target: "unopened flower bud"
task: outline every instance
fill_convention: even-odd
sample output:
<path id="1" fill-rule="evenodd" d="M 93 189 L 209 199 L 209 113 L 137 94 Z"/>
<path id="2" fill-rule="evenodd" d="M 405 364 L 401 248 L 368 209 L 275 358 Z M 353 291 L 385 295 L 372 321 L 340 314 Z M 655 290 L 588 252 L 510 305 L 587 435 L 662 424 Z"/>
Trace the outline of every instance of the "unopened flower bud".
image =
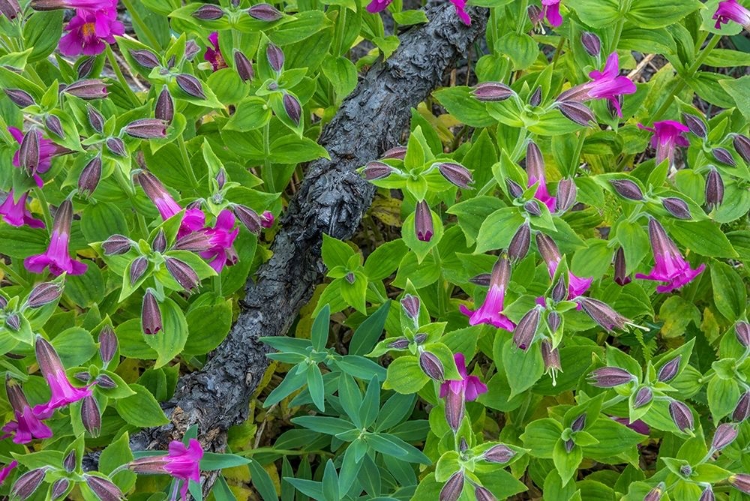
<path id="1" fill-rule="evenodd" d="M 283 17 L 283 14 L 281 12 L 271 5 L 266 3 L 262 3 L 253 6 L 247 11 L 249 15 L 255 19 L 262 21 L 269 22 L 277 21 Z"/>
<path id="2" fill-rule="evenodd" d="M 87 107 L 87 114 L 89 123 L 96 132 L 101 134 L 103 132 L 104 124 L 105 120 L 102 114 L 95 108 L 89 104 Z"/>
<path id="3" fill-rule="evenodd" d="M 0 310 L 4 309 L 7 306 L 8 302 L 7 298 L 5 296 L 1 295 L 0 296 Z"/>
<path id="4" fill-rule="evenodd" d="M 542 89 L 539 85 L 534 92 L 532 94 L 529 99 L 529 103 L 532 107 L 536 107 L 540 105 L 542 98 Z"/>
<path id="5" fill-rule="evenodd" d="M 202 99 L 206 99 L 202 84 L 197 78 L 189 74 L 178 74 L 175 79 L 179 88 L 188 95 L 195 98 Z"/>
<path id="6" fill-rule="evenodd" d="M 147 118 L 133 121 L 124 127 L 123 131 L 132 137 L 142 139 L 152 139 L 163 138 L 167 136 L 167 128 L 168 124 L 165 120 L 157 119 L 151 119 Z"/>
<path id="7" fill-rule="evenodd" d="M 510 260 L 516 262 L 522 260 L 527 254 L 530 247 L 531 237 L 531 231 L 528 223 L 524 223 L 518 228 L 511 241 L 508 248 L 508 256 Z"/>
<path id="8" fill-rule="evenodd" d="M 502 464 L 506 463 L 512 459 L 516 454 L 512 449 L 503 444 L 498 444 L 487 450 L 484 454 L 482 458 L 488 462 Z"/>
<path id="9" fill-rule="evenodd" d="M 679 219 L 688 220 L 692 219 L 692 217 L 688 204 L 682 199 L 674 197 L 668 197 L 663 199 L 662 200 L 662 205 L 672 216 Z"/>
<path id="10" fill-rule="evenodd" d="M 550 332 L 555 333 L 558 331 L 562 323 L 562 318 L 561 314 L 555 311 L 551 311 L 547 316 L 547 322 Z"/>
<path id="11" fill-rule="evenodd" d="M 31 176 L 38 170 L 40 159 L 40 135 L 35 128 L 32 128 L 27 131 L 23 138 L 18 151 L 18 159 L 21 167 L 25 169 Z"/>
<path id="12" fill-rule="evenodd" d="M 702 139 L 706 138 L 708 133 L 707 128 L 704 122 L 700 117 L 687 113 L 683 113 L 682 118 L 685 124 L 692 133 L 698 137 Z"/>
<path id="13" fill-rule="evenodd" d="M 468 189 L 473 182 L 472 174 L 467 168 L 459 164 L 455 163 L 444 162 L 437 165 L 439 171 L 447 181 L 463 189 Z"/>
<path id="14" fill-rule="evenodd" d="M 64 92 L 85 100 L 106 98 L 108 94 L 106 85 L 101 79 L 88 79 L 86 80 L 80 80 L 65 87 Z"/>
<path id="15" fill-rule="evenodd" d="M 671 400 L 669 406 L 669 412 L 672 420 L 680 431 L 691 430 L 694 428 L 694 422 L 693 415 L 689 408 L 683 403 L 677 400 Z"/>
<path id="16" fill-rule="evenodd" d="M 163 121 L 167 123 L 171 123 L 174 117 L 175 109 L 174 101 L 167 87 L 164 86 L 157 99 L 155 109 L 155 118 Z"/>
<path id="17" fill-rule="evenodd" d="M 709 484 L 703 491 L 699 499 L 699 501 L 716 501 L 716 499 L 713 491 L 711 486 Z"/>
<path id="18" fill-rule="evenodd" d="M 97 497 L 103 501 L 118 501 L 126 498 L 125 497 L 119 488 L 112 482 L 108 479 L 92 475 L 84 475 L 86 484 Z"/>
<path id="19" fill-rule="evenodd" d="M 202 49 L 195 40 L 191 39 L 186 42 L 185 51 L 185 57 L 188 61 L 192 61 L 196 55 L 200 53 Z"/>
<path id="20" fill-rule="evenodd" d="M 76 467 L 77 463 L 77 454 L 74 448 L 63 460 L 63 467 L 66 472 L 70 473 L 74 471 Z"/>
<path id="21" fill-rule="evenodd" d="M 422 345 L 427 339 L 427 334 L 421 333 L 419 333 L 414 336 L 414 343 L 418 345 Z"/>
<path id="22" fill-rule="evenodd" d="M 592 110 L 585 105 L 581 103 L 573 101 L 559 101 L 556 105 L 562 114 L 564 116 L 575 123 L 585 127 L 589 126 L 593 123 L 596 124 L 596 118 Z"/>
<path id="23" fill-rule="evenodd" d="M 418 240 L 425 242 L 429 242 L 434 234 L 434 230 L 432 214 L 428 204 L 425 200 L 422 200 L 417 203 L 415 218 L 415 230 Z"/>
<path id="24" fill-rule="evenodd" d="M 736 134 L 733 140 L 733 144 L 736 151 L 740 156 L 746 163 L 750 163 L 750 138 L 741 134 Z"/>
<path id="25" fill-rule="evenodd" d="M 78 189 L 81 194 L 85 196 L 90 196 L 96 189 L 101 178 L 102 170 L 102 164 L 101 157 L 97 155 L 97 156 L 90 160 L 81 172 L 78 182 Z"/>
<path id="26" fill-rule="evenodd" d="M 639 389 L 634 399 L 633 404 L 633 408 L 637 409 L 649 404 L 653 399 L 653 394 L 652 390 L 648 387 L 644 386 Z"/>
<path id="27" fill-rule="evenodd" d="M 732 419 L 736 422 L 741 422 L 750 417 L 750 391 L 747 391 L 741 395 L 735 408 L 732 415 Z"/>
<path id="28" fill-rule="evenodd" d="M 242 52 L 238 50 L 234 50 L 234 58 L 235 68 L 242 81 L 245 82 L 252 80 L 254 77 L 254 70 L 251 62 L 249 58 Z"/>
<path id="29" fill-rule="evenodd" d="M 20 476 L 14 483 L 11 489 L 11 494 L 12 498 L 24 501 L 33 495 L 42 483 L 46 474 L 47 468 L 38 468 L 29 471 Z"/>
<path id="30" fill-rule="evenodd" d="M 38 308 L 46 305 L 58 300 L 62 294 L 63 288 L 59 283 L 53 282 L 46 282 L 38 284 L 32 291 L 25 305 L 30 308 Z"/>
<path id="31" fill-rule="evenodd" d="M 405 337 L 401 337 L 397 339 L 388 344 L 388 347 L 392 349 L 397 349 L 402 350 L 408 348 L 409 344 L 410 344 L 409 340 Z"/>
<path id="32" fill-rule="evenodd" d="M 159 60 L 158 56 L 149 50 L 142 49 L 144 50 L 133 50 L 129 51 L 130 56 L 141 66 L 148 69 L 152 69 L 156 67 L 161 65 L 161 61 Z"/>
<path id="33" fill-rule="evenodd" d="M 151 248 L 156 252 L 162 253 L 166 250 L 167 244 L 166 236 L 163 230 L 160 229 L 157 233 L 152 243 Z"/>
<path id="34" fill-rule="evenodd" d="M 729 151 L 723 148 L 714 148 L 712 152 L 715 159 L 724 164 L 729 165 L 733 167 L 737 165 L 733 157 Z"/>
<path id="35" fill-rule="evenodd" d="M 524 351 L 528 350 L 533 341 L 541 320 L 541 308 L 535 307 L 528 311 L 524 316 L 513 331 L 513 341 L 518 348 Z"/>
<path id="36" fill-rule="evenodd" d="M 712 449 L 719 451 L 731 444 L 737 437 L 739 433 L 737 428 L 734 424 L 724 423 L 718 426 L 715 432 L 711 445 Z"/>
<path id="37" fill-rule="evenodd" d="M 564 212 L 568 210 L 576 203 L 577 191 L 576 185 L 573 179 L 569 178 L 565 178 L 560 180 L 557 187 L 556 204 L 556 212 Z"/>
<path id="38" fill-rule="evenodd" d="M 634 380 L 635 377 L 627 371 L 618 367 L 605 367 L 594 370 L 590 373 L 591 385 L 602 388 L 610 388 L 629 383 Z"/>
<path id="39" fill-rule="evenodd" d="M 522 196 L 524 191 L 522 187 L 517 183 L 511 179 L 506 179 L 506 184 L 509 194 L 514 198 L 518 198 Z"/>
<path id="40" fill-rule="evenodd" d="M 143 300 L 141 317 L 142 329 L 145 334 L 150 335 L 157 334 L 162 328 L 162 318 L 158 303 L 152 291 L 148 289 L 145 294 Z"/>
<path id="41" fill-rule="evenodd" d="M 47 129 L 62 139 L 66 137 L 60 120 L 57 116 L 53 115 L 48 115 L 45 119 L 45 125 Z"/>
<path id="42" fill-rule="evenodd" d="M 516 93 L 511 88 L 504 84 L 499 82 L 487 82 L 477 85 L 472 91 L 472 95 L 478 100 L 484 102 L 498 102 L 506 100 Z"/>
<path id="43" fill-rule="evenodd" d="M 663 483 L 661 483 L 650 490 L 648 494 L 644 497 L 643 501 L 659 501 L 662 497 L 665 487 Z"/>
<path id="44" fill-rule="evenodd" d="M 615 253 L 614 262 L 614 280 L 618 285 L 623 286 L 631 282 L 631 278 L 627 275 L 627 271 L 625 255 L 624 251 L 622 247 L 618 247 Z"/>
<path id="45" fill-rule="evenodd" d="M 140 256 L 132 261 L 130 271 L 130 283 L 134 286 L 142 277 L 146 270 L 148 266 L 148 260 L 145 256 Z"/>
<path id="46" fill-rule="evenodd" d="M 382 156 L 383 159 L 396 159 L 403 160 L 406 154 L 407 148 L 402 146 L 397 146 L 386 151 Z"/>
<path id="47" fill-rule="evenodd" d="M 118 386 L 112 378 L 105 374 L 100 374 L 96 379 L 96 385 L 104 389 L 112 389 Z"/>
<path id="48" fill-rule="evenodd" d="M 93 396 L 88 396 L 83 399 L 81 406 L 81 420 L 84 427 L 89 434 L 94 438 L 98 437 L 101 429 L 101 415 L 98 403 Z"/>
<path id="49" fill-rule="evenodd" d="M 253 210 L 245 206 L 236 203 L 232 208 L 234 213 L 243 225 L 251 232 L 256 234 L 260 232 L 261 226 L 261 220 L 258 214 Z"/>
<path id="50" fill-rule="evenodd" d="M 440 360 L 433 353 L 426 351 L 421 351 L 419 358 L 419 364 L 423 372 L 429 377 L 440 382 L 444 381 L 444 369 Z"/>
<path id="51" fill-rule="evenodd" d="M 361 170 L 362 173 L 367 181 L 372 181 L 385 178 L 389 176 L 394 170 L 392 167 L 384 163 L 377 161 L 371 161 L 366 164 Z"/>
<path id="52" fill-rule="evenodd" d="M 461 494 L 465 483 L 463 471 L 458 471 L 451 476 L 441 489 L 439 496 L 439 501 L 457 501 Z"/>
<path id="53" fill-rule="evenodd" d="M 208 250 L 211 246 L 210 240 L 207 234 L 203 232 L 197 231 L 196 232 L 192 232 L 178 239 L 172 248 L 175 250 L 185 250 L 193 252 L 203 252 Z"/>
<path id="54" fill-rule="evenodd" d="M 543 21 L 544 17 L 544 13 L 540 7 L 534 4 L 528 6 L 527 10 L 527 14 L 529 19 L 533 25 L 539 24 Z"/>
<path id="55" fill-rule="evenodd" d="M 74 374 L 74 378 L 84 383 L 90 382 L 91 378 L 91 374 L 87 371 L 81 371 L 83 372 L 78 372 Z"/>
<path id="56" fill-rule="evenodd" d="M 167 257 L 165 261 L 166 268 L 172 276 L 186 291 L 191 292 L 198 287 L 200 283 L 200 279 L 194 269 L 189 265 L 183 261 L 175 258 Z"/>
<path id="57" fill-rule="evenodd" d="M 285 92 L 282 99 L 285 112 L 290 119 L 295 125 L 299 126 L 300 124 L 302 113 L 302 108 L 300 103 L 298 99 L 294 96 Z"/>
<path id="58" fill-rule="evenodd" d="M 681 362 L 682 357 L 678 355 L 678 356 L 672 359 L 663 365 L 659 370 L 657 374 L 657 378 L 659 382 L 667 383 L 674 379 L 677 376 Z"/>
<path id="59" fill-rule="evenodd" d="M 583 32 L 581 35 L 581 42 L 583 46 L 587 53 L 593 57 L 599 56 L 601 51 L 601 41 L 599 37 L 595 33 L 589 32 Z"/>
<path id="60" fill-rule="evenodd" d="M 606 303 L 592 298 L 582 296 L 577 298 L 577 302 L 581 305 L 582 309 L 598 324 L 606 330 L 611 331 L 617 329 L 622 329 L 629 320 L 618 313 Z"/>
<path id="61" fill-rule="evenodd" d="M 724 184 L 720 174 L 715 168 L 710 168 L 706 181 L 705 194 L 706 205 L 710 209 L 716 208 L 723 203 L 724 193 Z"/>
<path id="62" fill-rule="evenodd" d="M 356 280 L 356 276 L 351 272 L 350 272 L 346 274 L 344 278 L 350 284 L 354 284 Z"/>
<path id="63" fill-rule="evenodd" d="M 24 108 L 35 104 L 35 100 L 30 94 L 23 90 L 19 89 L 4 89 L 5 93 L 11 101 L 17 106 L 21 108 Z"/>
<path id="64" fill-rule="evenodd" d="M 586 414 L 584 413 L 576 417 L 576 418 L 571 424 L 571 429 L 573 432 L 577 432 L 581 431 L 585 428 L 586 422 Z"/>
<path id="65" fill-rule="evenodd" d="M 561 276 L 555 284 L 551 292 L 551 296 L 554 302 L 557 303 L 566 299 L 568 293 L 568 289 L 566 285 L 563 277 Z"/>
<path id="66" fill-rule="evenodd" d="M 208 4 L 202 6 L 192 13 L 192 16 L 197 19 L 206 21 L 217 20 L 223 17 L 225 13 L 219 6 Z"/>
<path id="67" fill-rule="evenodd" d="M 273 44 L 268 44 L 266 51 L 266 56 L 269 63 L 272 69 L 276 72 L 280 72 L 283 68 L 284 63 L 285 59 L 282 49 L 277 46 Z"/>
<path id="68" fill-rule="evenodd" d="M 21 319 L 17 313 L 14 312 L 5 317 L 5 323 L 6 327 L 10 329 L 11 331 L 16 332 L 20 329 Z"/>
<path id="69" fill-rule="evenodd" d="M 18 0 L 0 0 L 0 13 L 12 21 L 16 19 L 22 12 L 20 5 Z"/>
<path id="70" fill-rule="evenodd" d="M 105 325 L 101 330 L 98 337 L 100 357 L 105 364 L 107 364 L 113 359 L 118 347 L 118 342 L 117 337 L 111 326 Z"/>
<path id="71" fill-rule="evenodd" d="M 477 501 L 497 501 L 497 499 L 489 490 L 484 487 L 475 484 L 475 489 L 474 493 Z"/>
<path id="72" fill-rule="evenodd" d="M 53 501 L 60 499 L 65 495 L 68 490 L 71 482 L 67 479 L 63 478 L 58 480 L 53 484 L 52 489 L 51 497 Z"/>
<path id="73" fill-rule="evenodd" d="M 110 237 L 102 243 L 102 248 L 106 256 L 116 255 L 120 255 L 128 252 L 132 245 L 132 241 L 123 235 L 115 234 Z"/>
<path id="74" fill-rule="evenodd" d="M 111 137 L 106 140 L 106 145 L 108 150 L 112 153 L 118 156 L 123 157 L 129 156 L 124 142 L 119 138 L 115 137 Z"/>
<path id="75" fill-rule="evenodd" d="M 740 473 L 741 474 L 736 474 L 729 477 L 728 481 L 732 486 L 746 494 L 750 494 L 750 474 L 746 474 Z"/>
<path id="76" fill-rule="evenodd" d="M 483 273 L 470 278 L 469 281 L 471 283 L 483 287 L 488 287 L 491 282 L 491 273 Z"/>
<path id="77" fill-rule="evenodd" d="M 417 319 L 419 315 L 420 307 L 420 301 L 419 297 L 407 294 L 401 299 L 401 304 L 405 312 L 409 317 L 413 319 Z"/>
<path id="78" fill-rule="evenodd" d="M 734 327 L 737 340 L 741 343 L 743 347 L 747 349 L 750 348 L 750 323 L 743 321 L 738 321 Z"/>
<path id="79" fill-rule="evenodd" d="M 643 201 L 643 194 L 639 186 L 633 181 L 625 179 L 614 179 L 609 181 L 612 186 L 617 193 L 617 194 L 626 199 L 636 201 Z"/>

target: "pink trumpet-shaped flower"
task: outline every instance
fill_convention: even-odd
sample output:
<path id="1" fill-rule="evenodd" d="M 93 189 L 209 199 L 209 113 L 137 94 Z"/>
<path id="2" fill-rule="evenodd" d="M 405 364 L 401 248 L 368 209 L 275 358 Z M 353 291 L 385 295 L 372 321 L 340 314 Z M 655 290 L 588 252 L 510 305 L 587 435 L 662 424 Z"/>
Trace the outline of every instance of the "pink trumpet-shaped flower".
<path id="1" fill-rule="evenodd" d="M 496 263 L 493 268 L 490 281 L 489 290 L 484 302 L 475 312 L 462 305 L 460 307 L 460 311 L 469 317 L 469 324 L 473 326 L 479 324 L 488 324 L 512 332 L 516 325 L 501 313 L 504 307 L 504 298 L 511 273 L 510 264 L 507 258 L 501 258 Z"/>
<path id="2" fill-rule="evenodd" d="M 560 14 L 560 6 L 561 0 L 542 0 L 542 11 L 544 16 L 546 16 L 547 20 L 551 26 L 555 28 L 560 26 L 564 20 Z"/>
<path id="3" fill-rule="evenodd" d="M 154 204 L 159 212 L 163 220 L 167 220 L 182 211 L 182 208 L 172 197 L 161 182 L 154 175 L 147 171 L 142 171 L 135 175 L 136 181 L 140 184 L 145 193 Z M 178 238 L 182 237 L 203 227 L 205 222 L 205 215 L 199 208 L 188 208 L 185 212 L 178 234 Z"/>
<path id="4" fill-rule="evenodd" d="M 69 254 L 69 248 L 70 230 L 73 213 L 72 202 L 68 198 L 61 203 L 55 216 L 49 247 L 44 253 L 27 257 L 24 261 L 25 268 L 32 273 L 42 273 L 45 267 L 49 267 L 49 272 L 56 276 L 64 273 L 75 275 L 85 274 L 87 268 L 86 264 L 71 258 Z"/>
<path id="5" fill-rule="evenodd" d="M 6 466 L 1 469 L 0 470 L 0 486 L 10 474 L 14 468 L 19 464 L 16 460 L 12 461 Z"/>
<path id="6" fill-rule="evenodd" d="M 392 0 L 372 0 L 367 6 L 367 11 L 374 14 L 382 11 L 386 9 L 392 2 Z"/>
<path id="7" fill-rule="evenodd" d="M 750 26 L 750 11 L 735 0 L 726 0 L 719 3 L 718 7 L 712 19 L 716 20 L 715 27 L 716 29 L 720 29 L 721 25 L 733 21 L 745 27 L 746 28 Z"/>
<path id="8" fill-rule="evenodd" d="M 187 496 L 190 480 L 200 483 L 200 462 L 204 454 L 201 444 L 196 439 L 191 439 L 187 447 L 181 441 L 172 441 L 169 446 L 169 454 L 162 456 L 150 456 L 136 459 L 129 464 L 128 468 L 138 474 L 167 474 L 178 480 L 183 482 L 180 491 L 183 501 Z"/>
<path id="9" fill-rule="evenodd" d="M 218 37 L 218 32 L 213 32 L 208 36 L 208 40 L 213 47 L 207 47 L 204 56 L 205 60 L 211 63 L 214 71 L 229 67 L 228 66 L 220 49 Z"/>
<path id="10" fill-rule="evenodd" d="M 649 232 L 655 263 L 654 267 L 650 274 L 636 274 L 636 278 L 655 281 L 666 282 L 666 285 L 659 285 L 656 290 L 660 293 L 666 293 L 684 286 L 700 274 L 705 268 L 705 264 L 701 264 L 698 268 L 692 269 L 672 240 L 668 236 L 660 223 L 653 218 L 649 222 Z"/>
<path id="11" fill-rule="evenodd" d="M 592 80 L 586 83 L 578 85 L 562 93 L 556 100 L 563 102 L 582 102 L 591 99 L 607 99 L 618 113 L 618 116 L 622 117 L 621 106 L 619 100 L 619 96 L 627 94 L 631 94 L 635 93 L 637 89 L 634 83 L 627 76 L 619 76 L 619 59 L 617 53 L 613 52 L 608 58 L 603 71 L 594 70 L 588 74 Z"/>
<path id="12" fill-rule="evenodd" d="M 223 210 L 219 215 L 213 228 L 202 230 L 208 235 L 211 248 L 201 253 L 201 257 L 210 260 L 209 264 L 217 273 L 221 272 L 225 265 L 233 265 L 236 261 L 236 253 L 233 248 L 233 243 L 239 233 L 239 229 L 235 227 L 235 216 L 230 210 Z"/>
<path id="13" fill-rule="evenodd" d="M 35 346 L 36 355 L 40 370 L 51 390 L 51 398 L 46 404 L 34 406 L 34 413 L 43 418 L 48 418 L 58 409 L 92 395 L 90 388 L 77 388 L 72 386 L 68 379 L 62 362 L 53 346 L 41 336 L 37 335 Z"/>
<path id="14" fill-rule="evenodd" d="M 35 439 L 44 439 L 52 437 L 53 434 L 51 429 L 41 421 L 40 416 L 31 408 L 19 383 L 9 377 L 6 377 L 6 385 L 7 395 L 14 412 L 15 420 L 9 422 L 1 429 L 5 434 L 0 440 L 13 435 L 13 442 L 19 444 L 25 444 L 30 442 Z"/>
<path id="15" fill-rule="evenodd" d="M 674 154 L 676 147 L 689 147 L 689 141 L 682 135 L 690 129 L 681 123 L 676 121 L 667 120 L 653 123 L 653 127 L 648 127 L 638 124 L 638 127 L 643 130 L 647 130 L 653 133 L 651 141 L 651 145 L 656 151 L 656 163 L 659 164 L 665 159 L 669 159 L 670 166 L 674 160 Z"/>
<path id="16" fill-rule="evenodd" d="M 532 141 L 527 145 L 526 168 L 528 175 L 528 186 L 530 187 L 538 182 L 539 184 L 535 193 L 534 197 L 546 205 L 551 212 L 556 211 L 556 198 L 550 195 L 546 184 L 545 171 L 545 166 L 542 154 L 538 146 Z"/>
<path id="17" fill-rule="evenodd" d="M 38 174 L 43 174 L 49 170 L 51 166 L 51 160 L 54 155 L 59 152 L 58 147 L 50 140 L 42 137 L 42 132 L 35 129 L 34 131 L 37 135 L 39 139 L 39 156 L 38 165 L 33 174 L 34 179 L 39 187 L 42 187 L 44 183 Z M 11 126 L 7 129 L 13 137 L 20 145 L 23 141 L 25 135 L 20 129 Z M 13 159 L 13 164 L 16 168 L 21 166 L 20 157 L 20 148 L 15 153 Z"/>
<path id="18" fill-rule="evenodd" d="M 34 218 L 26 206 L 26 202 L 28 197 L 28 192 L 21 195 L 17 201 L 14 200 L 14 193 L 12 188 L 8 193 L 6 198 L 0 206 L 0 215 L 5 222 L 11 226 L 20 227 L 26 225 L 32 228 L 43 228 L 45 225 L 43 221 Z"/>
<path id="19" fill-rule="evenodd" d="M 554 241 L 549 237 L 541 233 L 537 233 L 537 245 L 542 256 L 546 263 L 550 277 L 553 277 L 561 260 L 561 256 L 558 248 Z M 568 280 L 568 295 L 567 299 L 571 300 L 576 297 L 583 295 L 588 289 L 593 281 L 593 278 L 582 278 L 575 275 L 569 271 Z"/>
<path id="20" fill-rule="evenodd" d="M 106 44 L 115 44 L 114 35 L 124 35 L 124 25 L 117 19 L 116 0 L 101 1 L 95 9 L 87 8 L 78 8 L 76 14 L 65 28 L 68 33 L 60 39 L 59 48 L 61 53 L 68 56 L 89 55 L 96 55 L 102 53 L 106 48 Z"/>
<path id="21" fill-rule="evenodd" d="M 477 400 L 478 396 L 488 391 L 487 386 L 476 376 L 469 376 L 466 369 L 465 356 L 461 353 L 454 354 L 454 360 L 461 378 L 460 380 L 448 380 L 442 383 L 440 389 L 440 398 L 446 398 L 446 419 L 451 427 L 454 431 L 459 428 L 465 412 L 465 402 Z"/>

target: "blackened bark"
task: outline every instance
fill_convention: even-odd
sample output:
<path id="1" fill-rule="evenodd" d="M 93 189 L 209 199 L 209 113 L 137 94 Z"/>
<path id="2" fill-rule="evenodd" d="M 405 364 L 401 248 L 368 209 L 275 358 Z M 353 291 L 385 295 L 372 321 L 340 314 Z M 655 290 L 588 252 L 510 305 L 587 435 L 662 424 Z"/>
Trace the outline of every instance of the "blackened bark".
<path id="1" fill-rule="evenodd" d="M 247 419 L 250 399 L 268 366 L 267 347 L 258 341 L 261 336 L 285 335 L 301 308 L 309 301 L 315 286 L 321 282 L 325 269 L 319 257 L 323 233 L 344 240 L 349 239 L 355 232 L 374 195 L 374 187 L 356 174 L 355 169 L 378 157 L 384 151 L 396 145 L 409 120 L 410 110 L 427 97 L 440 83 L 445 73 L 485 30 L 487 9 L 468 9 L 474 21 L 471 27 L 464 26 L 457 17 L 453 6 L 448 2 L 427 7 L 428 24 L 413 28 L 402 34 L 400 47 L 387 61 L 376 63 L 361 80 L 355 90 L 343 103 L 335 118 L 326 126 L 319 141 L 330 153 L 330 160 L 322 159 L 311 163 L 299 191 L 291 201 L 280 231 L 272 245 L 273 257 L 259 269 L 257 281 L 249 281 L 239 317 L 225 341 L 217 348 L 203 369 L 181 378 L 174 396 L 164 407 L 172 423 L 136 434 L 130 442 L 134 449 L 164 449 L 170 440 L 180 439 L 189 425 L 198 424 L 201 441 L 211 449 L 220 450 L 224 446 L 226 429 Z"/>

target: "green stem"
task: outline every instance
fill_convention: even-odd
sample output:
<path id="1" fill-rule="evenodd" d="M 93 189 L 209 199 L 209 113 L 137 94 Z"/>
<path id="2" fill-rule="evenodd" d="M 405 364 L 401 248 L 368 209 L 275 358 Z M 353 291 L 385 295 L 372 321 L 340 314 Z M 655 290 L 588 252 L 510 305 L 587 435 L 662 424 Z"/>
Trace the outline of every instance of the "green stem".
<path id="1" fill-rule="evenodd" d="M 25 280 L 8 266 L 4 261 L 0 260 L 0 269 L 8 276 L 18 285 L 25 287 L 28 285 L 28 282 Z"/>
<path id="2" fill-rule="evenodd" d="M 132 0 L 122 0 L 123 4 L 130 15 L 133 23 L 137 25 L 144 36 L 153 49 L 160 49 L 161 47 L 156 37 L 150 28 L 145 23 L 136 9 L 134 9 Z"/>
<path id="3" fill-rule="evenodd" d="M 556 48 L 552 63 L 553 69 L 554 70 L 558 61 L 560 55 L 562 51 L 564 45 L 566 41 L 566 37 L 562 36 Z"/>
<path id="4" fill-rule="evenodd" d="M 527 19 L 528 0 L 521 0 L 521 7 L 519 11 L 519 16 L 517 24 L 516 30 L 518 34 L 523 34 Z"/>
<path id="5" fill-rule="evenodd" d="M 140 107 L 142 103 L 138 98 L 124 77 L 124 76 L 115 57 L 110 45 L 106 44 L 107 58 L 118 80 L 134 107 Z"/>
<path id="6" fill-rule="evenodd" d="M 263 131 L 264 147 L 264 167 L 262 177 L 270 193 L 276 193 L 275 185 L 271 168 L 271 163 L 269 159 L 270 151 L 270 120 L 265 126 Z"/>
<path id="7" fill-rule="evenodd" d="M 194 188 L 198 188 L 199 184 L 191 165 L 189 157 L 185 143 L 184 138 L 181 133 L 178 137 L 178 144 L 182 160 L 187 171 L 190 179 L 191 184 Z"/>
<path id="8" fill-rule="evenodd" d="M 615 52 L 619 43 L 625 22 L 627 21 L 626 15 L 630 8 L 632 0 L 623 0 L 622 4 L 622 8 L 620 12 L 620 17 L 617 24 L 611 41 L 609 53 Z"/>
<path id="9" fill-rule="evenodd" d="M 602 404 L 601 409 L 603 410 L 613 406 L 626 399 L 627 399 L 627 397 L 620 395 L 616 395 L 616 396 L 607 401 Z"/>
<path id="10" fill-rule="evenodd" d="M 448 300 L 446 296 L 446 286 L 444 277 L 442 271 L 437 282 L 438 294 L 437 301 L 438 299 L 438 308 L 440 317 L 444 316 L 446 312 L 446 308 Z M 439 268 L 441 267 L 441 260 L 439 251 L 437 246 L 432 248 L 433 257 L 434 257 L 436 266 Z"/>
<path id="11" fill-rule="evenodd" d="M 53 219 L 50 212 L 48 203 L 46 197 L 43 192 L 40 188 L 34 188 L 33 190 L 35 196 L 39 201 L 42 208 L 44 218 L 47 228 L 52 228 L 53 224 Z"/>

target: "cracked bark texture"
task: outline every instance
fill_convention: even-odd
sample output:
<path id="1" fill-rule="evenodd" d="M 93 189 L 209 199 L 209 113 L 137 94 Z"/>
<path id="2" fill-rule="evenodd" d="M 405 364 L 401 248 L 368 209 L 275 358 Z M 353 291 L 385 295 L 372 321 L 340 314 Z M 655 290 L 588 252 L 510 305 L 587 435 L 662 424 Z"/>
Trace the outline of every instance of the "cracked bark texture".
<path id="1" fill-rule="evenodd" d="M 258 340 L 264 336 L 285 335 L 302 307 L 309 301 L 315 286 L 322 281 L 325 269 L 321 260 L 321 243 L 323 233 L 345 241 L 353 235 L 372 200 L 375 188 L 354 171 L 397 144 L 409 121 L 411 109 L 426 98 L 440 83 L 445 73 L 485 30 L 487 9 L 469 9 L 473 22 L 471 27 L 464 26 L 457 17 L 453 5 L 446 3 L 428 5 L 426 12 L 430 22 L 402 33 L 400 48 L 386 61 L 375 64 L 360 81 L 353 93 L 345 99 L 335 117 L 325 128 L 319 141 L 328 151 L 331 159 L 320 159 L 310 164 L 298 193 L 291 201 L 279 231 L 272 245 L 273 257 L 258 270 L 257 281 L 249 280 L 238 319 L 225 340 L 213 353 L 203 369 L 180 378 L 174 397 L 163 406 L 171 421 L 168 425 L 144 431 L 131 438 L 133 450 L 164 449 L 170 440 L 181 439 L 188 426 L 198 423 L 201 442 L 210 449 L 220 450 L 225 446 L 227 428 L 245 421 L 248 416 L 250 400 L 268 366 L 267 347 Z"/>

